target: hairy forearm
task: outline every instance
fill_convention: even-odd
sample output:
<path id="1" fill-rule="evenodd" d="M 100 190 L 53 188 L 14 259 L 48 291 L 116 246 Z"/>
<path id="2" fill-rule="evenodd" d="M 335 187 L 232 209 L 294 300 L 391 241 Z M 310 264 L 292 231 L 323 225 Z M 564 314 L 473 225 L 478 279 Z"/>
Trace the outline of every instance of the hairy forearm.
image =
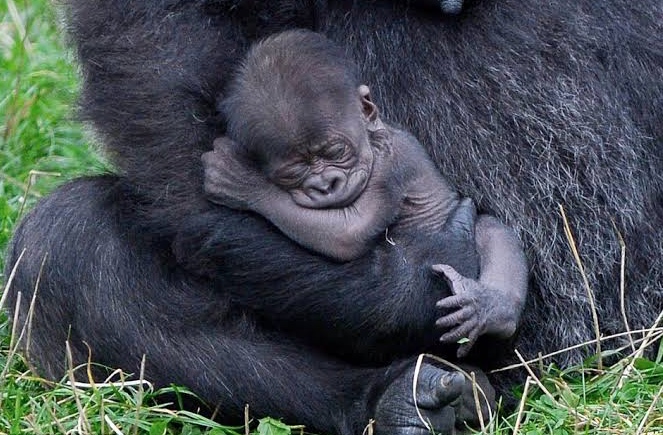
<path id="1" fill-rule="evenodd" d="M 352 348 L 380 352 L 380 343 L 363 340 L 360 331 L 368 328 L 376 332 L 378 342 L 390 343 L 394 340 L 407 341 L 410 350 L 437 342 L 434 324 L 437 317 L 435 302 L 445 294 L 444 282 L 430 273 L 430 265 L 426 258 L 439 250 L 439 241 L 429 237 L 418 239 L 416 253 L 383 243 L 366 255 L 352 262 L 336 263 L 324 257 L 313 255 L 294 244 L 292 240 L 277 231 L 264 219 L 249 212 L 239 212 L 219 207 L 209 212 L 182 221 L 182 230 L 174 242 L 174 250 L 179 265 L 203 278 L 218 282 L 218 289 L 227 294 L 238 307 L 256 312 L 262 317 L 285 328 L 303 324 L 312 325 L 312 330 L 319 331 L 314 338 L 347 348 L 349 342 L 356 342 Z M 306 334 L 300 327 L 294 332 Z"/>

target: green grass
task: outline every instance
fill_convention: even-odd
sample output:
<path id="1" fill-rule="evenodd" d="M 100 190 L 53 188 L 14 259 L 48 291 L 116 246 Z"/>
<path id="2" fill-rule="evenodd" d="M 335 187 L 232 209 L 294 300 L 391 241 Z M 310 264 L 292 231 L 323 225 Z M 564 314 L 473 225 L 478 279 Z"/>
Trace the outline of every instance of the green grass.
<path id="1" fill-rule="evenodd" d="M 5 1 L 0 4 L 0 193 L 0 267 L 6 245 L 21 214 L 60 183 L 77 176 L 102 172 L 107 166 L 88 144 L 89 139 L 75 120 L 74 104 L 78 90 L 78 79 L 71 53 L 64 48 L 56 14 L 48 0 Z M 174 390 L 153 391 L 148 383 L 122 381 L 120 373 L 108 383 L 73 388 L 65 383 L 74 374 L 69 374 L 63 383 L 53 384 L 40 379 L 12 349 L 9 322 L 0 314 L 0 434 L 56 434 L 68 432 L 78 427 L 91 434 L 232 434 L 245 432 L 223 426 L 191 413 L 175 412 L 154 404 L 154 397 Z M 582 366 L 562 371 L 545 365 L 545 360 L 531 363 L 532 377 L 520 391 L 525 398 L 522 409 L 494 420 L 485 431 L 497 434 L 512 434 L 517 425 L 518 434 L 663 434 L 663 366 L 660 355 L 651 362 L 629 347 L 618 363 L 600 371 L 593 359 Z M 256 430 L 260 434 L 287 435 L 291 429 L 271 420 L 264 420 Z M 86 381 L 85 371 L 77 370 L 76 381 Z M 190 394 L 178 388 L 178 394 Z"/>
<path id="2" fill-rule="evenodd" d="M 64 50 L 57 26 L 54 11 L 46 1 L 27 1 L 17 4 L 10 0 L 0 3 L 0 226 L 0 252 L 4 252 L 4 248 L 23 206 L 29 206 L 63 180 L 82 174 L 102 171 L 104 166 L 99 158 L 85 143 L 80 125 L 72 121 L 74 117 L 73 103 L 76 99 L 77 79 L 70 53 Z"/>

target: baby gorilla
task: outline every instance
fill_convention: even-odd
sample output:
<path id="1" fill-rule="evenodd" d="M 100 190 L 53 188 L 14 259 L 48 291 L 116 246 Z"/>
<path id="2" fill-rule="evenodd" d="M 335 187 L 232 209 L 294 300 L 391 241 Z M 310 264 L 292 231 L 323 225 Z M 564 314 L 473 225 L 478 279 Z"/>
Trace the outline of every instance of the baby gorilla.
<path id="1" fill-rule="evenodd" d="M 288 31 L 264 40 L 251 49 L 234 80 L 222 105 L 228 124 L 227 136 L 214 141 L 214 150 L 203 155 L 206 193 L 212 201 L 236 209 L 251 210 L 262 215 L 300 245 L 338 261 L 349 261 L 357 258 L 376 245 L 378 236 L 384 234 L 388 243 L 404 245 L 404 249 L 418 249 L 408 245 L 409 235 L 448 232 L 450 236 L 470 241 L 463 250 L 477 250 L 480 261 L 479 281 L 461 275 L 449 265 L 434 265 L 433 270 L 445 274 L 453 295 L 440 300 L 437 305 L 446 313 L 435 323 L 445 331 L 440 340 L 448 345 L 462 340 L 457 356 L 464 357 L 480 335 L 489 334 L 507 338 L 515 332 L 527 287 L 527 266 L 520 242 L 511 230 L 492 217 L 482 215 L 477 220 L 474 204 L 470 199 L 460 200 L 458 194 L 441 175 L 419 142 L 411 135 L 381 122 L 367 86 L 359 84 L 354 66 L 338 48 L 323 36 L 307 31 Z M 505 298 L 497 298 L 504 307 L 487 306 L 496 296 L 486 297 L 487 292 L 502 293 Z"/>

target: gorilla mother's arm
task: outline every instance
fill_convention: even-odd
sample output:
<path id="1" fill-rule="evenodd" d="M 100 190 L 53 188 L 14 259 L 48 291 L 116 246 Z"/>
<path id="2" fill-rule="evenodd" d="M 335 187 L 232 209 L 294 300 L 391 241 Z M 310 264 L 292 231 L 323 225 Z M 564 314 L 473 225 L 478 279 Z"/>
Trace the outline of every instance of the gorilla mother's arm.
<path id="1" fill-rule="evenodd" d="M 174 384 L 186 386 L 210 406 L 202 406 L 203 414 L 214 409 L 216 417 L 227 424 L 240 424 L 247 402 L 255 415 L 274 415 L 288 422 L 303 424 L 312 432 L 342 435 L 358 435 L 371 418 L 377 420 L 375 433 L 401 435 L 426 435 L 430 432 L 421 423 L 412 398 L 413 359 L 362 368 L 324 353 L 320 347 L 305 344 L 279 332 L 258 327 L 250 316 L 237 316 L 228 304 L 228 296 L 209 282 L 172 267 L 160 250 L 129 228 L 136 216 L 125 201 L 126 185 L 116 176 L 98 176 L 67 183 L 39 202 L 18 226 L 7 254 L 7 272 L 16 267 L 13 284 L 7 293 L 12 319 L 19 328 L 30 319 L 31 333 L 28 356 L 41 375 L 52 381 L 60 379 L 69 366 L 63 357 L 65 341 L 74 366 L 84 365 L 91 357 L 96 364 L 90 367 L 93 376 L 102 380 L 108 375 L 100 366 L 118 368 L 134 373 L 140 370 L 158 388 Z M 471 385 L 458 373 L 424 364 L 421 368 L 416 401 L 424 416 L 439 431 L 450 433 L 455 425 L 463 427 L 466 421 L 477 423 Z M 486 376 L 477 371 L 477 382 L 494 397 Z M 191 397 L 183 397 L 183 404 L 200 410 L 201 403 Z M 28 357 L 27 344 L 21 345 Z M 46 291 L 35 291 L 41 284 Z"/>
<path id="2" fill-rule="evenodd" d="M 317 341 L 333 344 L 339 352 L 357 354 L 370 350 L 374 356 L 379 353 L 406 355 L 434 345 L 440 336 L 434 325 L 439 313 L 434 304 L 448 293 L 446 283 L 431 272 L 431 258 L 437 258 L 443 243 L 430 236 L 416 240 L 418 249 L 405 250 L 383 243 L 356 260 L 348 263 L 337 263 L 320 256 L 313 255 L 283 235 L 270 223 L 254 214 L 220 207 L 205 213 L 190 217 L 176 238 L 173 247 L 179 264 L 190 271 L 219 283 L 220 290 L 227 292 L 238 306 L 252 311 L 265 321 Z"/>

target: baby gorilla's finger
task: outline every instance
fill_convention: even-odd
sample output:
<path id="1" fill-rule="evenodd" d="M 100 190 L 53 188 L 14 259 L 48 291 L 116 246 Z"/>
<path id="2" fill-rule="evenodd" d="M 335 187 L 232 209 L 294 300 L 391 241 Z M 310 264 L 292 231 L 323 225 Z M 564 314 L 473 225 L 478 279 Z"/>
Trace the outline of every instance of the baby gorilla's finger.
<path id="1" fill-rule="evenodd" d="M 441 309 L 452 309 L 459 308 L 471 305 L 472 301 L 471 299 L 463 295 L 453 295 L 444 298 L 436 302 L 436 308 Z"/>
<path id="2" fill-rule="evenodd" d="M 457 294 L 465 290 L 465 283 L 470 279 L 462 275 L 451 266 L 444 264 L 436 264 L 431 266 L 434 272 L 441 273 L 447 280 L 452 293 Z"/>
<path id="3" fill-rule="evenodd" d="M 459 359 L 465 358 L 468 355 L 474 344 L 474 342 L 470 341 L 467 342 L 462 344 L 458 346 L 456 357 Z"/>
<path id="4" fill-rule="evenodd" d="M 440 337 L 440 341 L 444 343 L 454 343 L 463 338 L 468 338 L 473 330 L 476 328 L 476 322 L 468 321 L 447 332 Z"/>
<path id="5" fill-rule="evenodd" d="M 444 274 L 446 277 L 452 281 L 457 281 L 463 279 L 464 277 L 451 266 L 446 264 L 435 264 L 430 267 L 434 270 L 433 271 Z"/>
<path id="6" fill-rule="evenodd" d="M 440 328 L 450 328 L 456 325 L 459 325 L 467 322 L 467 320 L 475 317 L 475 310 L 471 307 L 466 306 L 458 310 L 441 317 L 436 321 L 436 326 Z"/>
<path id="7" fill-rule="evenodd" d="M 457 358 L 463 358 L 467 356 L 472 348 L 476 342 L 479 336 L 480 329 L 475 327 L 471 331 L 468 336 L 468 340 L 464 343 L 460 344 L 457 350 Z"/>

